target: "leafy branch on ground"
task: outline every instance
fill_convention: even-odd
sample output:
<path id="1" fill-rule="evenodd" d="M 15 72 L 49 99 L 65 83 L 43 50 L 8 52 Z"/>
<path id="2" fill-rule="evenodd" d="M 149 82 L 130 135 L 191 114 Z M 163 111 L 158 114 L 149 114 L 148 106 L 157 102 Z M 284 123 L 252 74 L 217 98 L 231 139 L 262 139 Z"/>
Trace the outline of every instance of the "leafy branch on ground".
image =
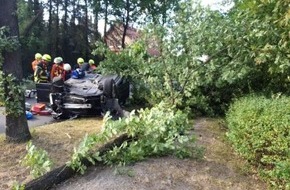
<path id="1" fill-rule="evenodd" d="M 100 161 L 102 160 L 100 156 L 99 157 L 99 152 L 92 154 L 92 150 L 95 146 L 97 143 L 97 136 L 96 134 L 88 135 L 86 133 L 86 135 L 78 147 L 79 148 L 74 148 L 74 152 L 72 157 L 70 161 L 67 162 L 67 166 L 68 166 L 80 173 L 83 174 L 87 168 L 82 162 L 84 158 L 85 158 L 90 161 L 93 165 L 95 164 L 95 160 Z"/>
<path id="2" fill-rule="evenodd" d="M 29 141 L 26 146 L 27 153 L 23 159 L 22 159 L 21 163 L 29 168 L 30 168 L 30 172 L 34 178 L 41 176 L 47 172 L 50 171 L 53 164 L 51 160 L 49 159 L 48 154 L 46 151 L 36 147 L 37 146 L 33 145 L 31 141 Z"/>
<path id="3" fill-rule="evenodd" d="M 123 118 L 116 121 L 111 119 L 109 115 L 104 116 L 104 120 L 103 131 L 99 134 L 90 135 L 85 137 L 78 149 L 75 150 L 71 160 L 67 164 L 75 170 L 83 173 L 86 168 L 81 162 L 83 158 L 86 158 L 94 164 L 94 158 L 109 165 L 115 165 L 122 166 L 142 160 L 152 156 L 157 156 L 174 155 L 179 158 L 198 157 L 202 156 L 203 151 L 196 151 L 199 147 L 194 146 L 195 136 L 188 132 L 192 127 L 187 118 L 187 114 L 170 107 L 163 102 L 151 108 L 140 109 L 136 115 L 134 109 L 128 118 Z M 104 154 L 100 156 L 99 153 L 92 153 L 91 149 L 98 144 L 98 145 L 103 144 L 115 137 L 122 135 L 122 134 L 126 134 L 133 139 L 131 142 L 124 141 L 119 147 L 115 147 Z M 198 153 L 200 155 L 194 155 L 194 153 Z"/>
<path id="4" fill-rule="evenodd" d="M 25 190 L 25 185 L 19 184 L 20 183 L 17 183 L 13 184 L 13 185 L 11 189 L 12 190 Z"/>

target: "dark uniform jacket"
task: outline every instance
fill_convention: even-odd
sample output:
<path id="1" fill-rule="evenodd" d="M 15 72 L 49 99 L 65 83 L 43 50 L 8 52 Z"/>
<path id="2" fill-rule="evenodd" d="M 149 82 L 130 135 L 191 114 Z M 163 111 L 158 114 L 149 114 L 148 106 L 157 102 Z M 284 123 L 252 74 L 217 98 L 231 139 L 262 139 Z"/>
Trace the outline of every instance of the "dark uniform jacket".
<path id="1" fill-rule="evenodd" d="M 36 69 L 34 73 L 34 81 L 37 83 L 45 83 L 49 82 L 49 76 L 47 70 L 46 64 L 42 62 L 40 62 L 39 64 L 38 62 Z"/>

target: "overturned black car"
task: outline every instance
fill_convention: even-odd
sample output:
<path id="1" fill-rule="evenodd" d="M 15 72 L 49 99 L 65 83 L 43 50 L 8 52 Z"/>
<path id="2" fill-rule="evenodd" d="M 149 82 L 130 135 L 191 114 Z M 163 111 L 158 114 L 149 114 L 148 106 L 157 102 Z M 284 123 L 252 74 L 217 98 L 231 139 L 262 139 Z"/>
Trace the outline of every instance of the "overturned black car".
<path id="1" fill-rule="evenodd" d="M 36 95 L 37 102 L 48 102 L 52 110 L 52 115 L 54 119 L 64 119 L 81 116 L 102 115 L 109 110 L 112 116 L 122 117 L 123 115 L 120 105 L 124 104 L 129 97 L 130 89 L 129 81 L 124 78 L 117 75 L 111 75 L 103 76 L 99 74 L 86 74 L 84 77 L 79 79 L 71 78 L 66 81 L 60 80 L 55 80 L 50 84 L 42 83 L 36 84 L 37 97 Z"/>

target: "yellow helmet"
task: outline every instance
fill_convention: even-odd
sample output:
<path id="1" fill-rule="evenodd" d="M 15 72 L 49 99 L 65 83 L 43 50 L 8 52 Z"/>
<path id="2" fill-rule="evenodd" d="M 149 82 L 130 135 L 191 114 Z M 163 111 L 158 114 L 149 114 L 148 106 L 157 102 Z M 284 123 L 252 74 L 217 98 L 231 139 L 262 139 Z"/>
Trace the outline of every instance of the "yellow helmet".
<path id="1" fill-rule="evenodd" d="M 42 57 L 43 56 L 39 53 L 36 53 L 35 55 L 35 59 L 40 60 Z"/>
<path id="2" fill-rule="evenodd" d="M 80 64 L 84 63 L 84 59 L 82 58 L 78 58 L 77 61 L 78 64 Z"/>
<path id="3" fill-rule="evenodd" d="M 95 64 L 94 60 L 92 59 L 90 59 L 89 62 L 90 65 Z"/>
<path id="4" fill-rule="evenodd" d="M 48 62 L 52 61 L 51 60 L 51 56 L 48 54 L 44 54 L 42 57 L 42 59 Z"/>

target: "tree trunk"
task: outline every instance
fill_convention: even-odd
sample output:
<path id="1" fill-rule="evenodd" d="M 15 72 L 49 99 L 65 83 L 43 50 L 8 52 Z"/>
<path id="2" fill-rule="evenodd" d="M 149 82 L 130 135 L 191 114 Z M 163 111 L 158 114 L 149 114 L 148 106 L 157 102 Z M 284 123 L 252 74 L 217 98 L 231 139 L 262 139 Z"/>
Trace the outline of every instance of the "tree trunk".
<path id="1" fill-rule="evenodd" d="M 32 24 L 38 28 L 38 30 L 34 30 L 33 32 L 35 36 L 41 36 L 42 32 L 41 28 L 44 28 L 43 21 L 43 8 L 41 4 L 40 6 L 39 0 L 34 0 L 34 1 L 33 5 L 34 3 L 33 9 L 34 17 L 36 17 L 37 18 L 35 22 L 35 24 Z M 40 13 L 41 11 L 41 15 Z M 38 18 L 37 16 L 38 14 Z"/>
<path id="2" fill-rule="evenodd" d="M 67 30 L 68 30 L 68 4 L 69 4 L 68 0 L 65 0 L 64 3 L 64 8 L 63 6 L 64 12 L 64 16 L 62 22 L 63 24 L 62 37 L 61 54 L 66 62 L 71 56 L 70 57 L 69 44 L 69 38 L 68 34 L 69 34 Z"/>
<path id="3" fill-rule="evenodd" d="M 88 1 L 86 0 L 84 0 L 85 4 L 85 11 L 84 9 L 85 13 L 85 55 L 86 59 L 88 59 L 89 53 L 90 50 L 88 36 L 89 38 L 89 28 L 88 13 Z"/>
<path id="4" fill-rule="evenodd" d="M 52 11 L 53 7 L 52 4 L 52 0 L 49 0 L 49 13 L 48 28 L 48 38 L 49 36 L 48 43 L 48 48 L 46 48 L 50 51 L 45 53 L 51 53 L 53 51 L 52 42 L 51 40 L 53 36 L 52 35 L 52 13 L 53 9 Z"/>
<path id="5" fill-rule="evenodd" d="M 25 101 L 24 94 L 22 94 L 22 98 L 21 102 L 22 108 L 20 115 L 10 114 L 6 115 L 6 138 L 8 141 L 19 142 L 26 141 L 30 139 L 31 135 L 29 131 L 28 126 L 27 120 L 25 114 Z M 8 26 L 10 30 L 8 35 L 19 38 L 19 32 L 18 21 L 16 12 L 17 8 L 16 0 L 2 0 L 0 8 L 0 27 L 4 26 Z M 16 79 L 16 84 L 20 85 L 20 81 L 23 76 L 23 72 L 22 65 L 20 61 L 20 47 L 10 52 L 3 52 L 4 57 L 3 70 L 5 76 L 12 74 Z M 3 87 L 5 88 L 5 99 L 9 98 L 12 102 L 16 97 L 10 97 L 7 84 Z"/>
<path id="6" fill-rule="evenodd" d="M 45 174 L 44 175 L 25 184 L 25 190 L 44 190 L 49 189 L 54 186 L 74 176 L 77 172 L 72 169 L 65 164 Z M 122 143 L 126 141 L 129 143 L 133 140 L 132 138 L 127 136 L 127 134 L 124 134 L 109 142 L 100 147 L 97 151 L 100 153 L 100 156 L 104 155 L 107 151 L 111 150 L 115 147 L 119 147 Z M 92 164 L 87 158 L 83 158 L 81 161 L 82 165 L 83 164 L 87 167 L 92 166 Z M 105 164 L 104 163 L 97 160 L 93 160 L 96 162 L 95 166 L 101 165 Z"/>
<path id="7" fill-rule="evenodd" d="M 56 8 L 55 23 L 55 30 L 53 36 L 55 36 L 55 41 L 53 47 L 54 45 L 54 53 L 53 55 L 57 56 L 61 53 L 58 52 L 60 52 L 59 47 L 59 39 L 60 41 L 59 32 L 59 7 L 61 2 L 59 1 L 61 0 L 57 0 L 56 3 Z"/>
<path id="8" fill-rule="evenodd" d="M 125 20 L 123 24 L 123 28 L 122 43 L 122 47 L 124 50 L 125 46 L 125 39 L 127 31 L 128 25 L 129 25 L 130 15 L 130 1 L 128 0 L 126 0 L 126 15 Z"/>
<path id="9" fill-rule="evenodd" d="M 36 22 L 37 20 L 38 19 L 42 16 L 43 12 L 43 10 L 39 10 L 39 12 L 34 17 L 28 24 L 20 35 L 22 37 L 27 37 L 30 31 Z"/>
<path id="10" fill-rule="evenodd" d="M 105 8 L 104 23 L 104 39 L 106 40 L 107 25 L 108 19 L 108 0 L 105 0 Z"/>
<path id="11" fill-rule="evenodd" d="M 97 4 L 94 10 L 95 20 L 94 18 L 95 22 L 94 20 L 95 23 L 94 28 L 94 39 L 95 41 L 99 41 L 101 38 L 99 31 L 99 25 L 98 27 L 99 21 L 100 6 L 101 5 Z"/>

